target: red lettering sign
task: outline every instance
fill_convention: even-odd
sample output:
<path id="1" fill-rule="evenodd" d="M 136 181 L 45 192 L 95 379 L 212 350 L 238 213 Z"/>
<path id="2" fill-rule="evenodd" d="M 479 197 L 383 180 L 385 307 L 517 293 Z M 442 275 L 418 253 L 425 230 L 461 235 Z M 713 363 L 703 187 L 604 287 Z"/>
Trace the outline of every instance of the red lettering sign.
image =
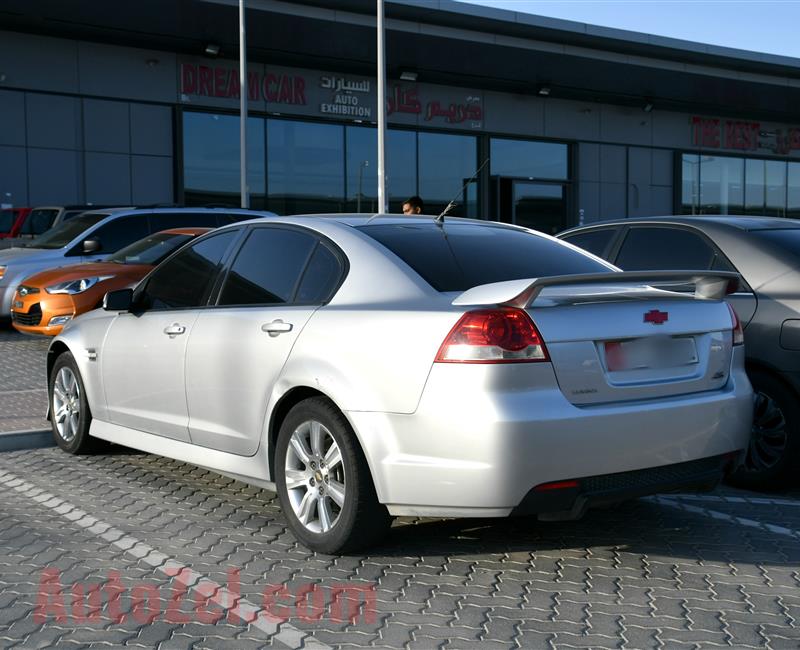
<path id="1" fill-rule="evenodd" d="M 197 91 L 197 70 L 195 66 L 190 64 L 182 64 L 181 69 L 181 93 L 186 94 L 195 94 Z"/>
<path id="2" fill-rule="evenodd" d="M 693 129 L 692 130 L 693 136 L 692 140 L 694 146 L 703 147 L 720 148 L 720 119 L 693 117 L 692 122 Z"/>
<path id="3" fill-rule="evenodd" d="M 221 98 L 239 98 L 241 91 L 238 69 L 219 66 L 212 67 L 185 63 L 181 65 L 180 89 L 182 94 Z M 302 76 L 284 74 L 278 75 L 271 73 L 260 75 L 254 71 L 248 71 L 248 97 L 251 102 L 261 99 L 274 103 L 306 105 L 305 80 Z"/>
<path id="4" fill-rule="evenodd" d="M 298 76 L 293 77 L 294 93 L 293 95 L 295 104 L 306 105 L 305 88 L 305 78 Z"/>
<path id="5" fill-rule="evenodd" d="M 227 97 L 227 71 L 223 68 L 214 68 L 214 96 L 219 97 Z"/>
<path id="6" fill-rule="evenodd" d="M 727 121 L 725 129 L 725 147 L 732 149 L 747 150 L 756 150 L 758 146 L 758 137 L 760 129 L 760 124 L 756 123 L 735 121 Z"/>
<path id="7" fill-rule="evenodd" d="M 209 67 L 200 65 L 199 70 L 199 82 L 197 94 L 208 96 L 212 96 L 212 72 Z"/>

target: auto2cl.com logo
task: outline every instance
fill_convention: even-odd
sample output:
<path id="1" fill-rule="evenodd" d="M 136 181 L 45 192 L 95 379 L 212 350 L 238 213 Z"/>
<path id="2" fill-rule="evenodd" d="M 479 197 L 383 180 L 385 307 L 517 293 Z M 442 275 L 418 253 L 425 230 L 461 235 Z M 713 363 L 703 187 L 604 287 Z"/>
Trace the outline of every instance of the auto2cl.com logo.
<path id="1" fill-rule="evenodd" d="M 105 581 L 87 581 L 65 584 L 60 568 L 46 568 L 41 572 L 33 621 L 39 625 L 49 620 L 74 623 L 113 622 L 117 624 L 132 620 L 142 625 L 160 621 L 175 624 L 190 623 L 213 624 L 223 620 L 230 624 L 251 624 L 263 616 L 268 622 L 281 623 L 292 619 L 304 622 L 328 621 L 373 624 L 376 620 L 376 583 L 345 582 L 323 585 L 316 583 L 304 583 L 290 587 L 280 584 L 267 584 L 261 589 L 260 600 L 249 594 L 248 599 L 261 608 L 257 611 L 241 607 L 240 569 L 228 569 L 226 588 L 209 580 L 193 581 L 191 569 L 185 568 L 163 570 L 172 579 L 168 585 L 152 582 L 123 580 L 119 571 L 110 570 Z"/>

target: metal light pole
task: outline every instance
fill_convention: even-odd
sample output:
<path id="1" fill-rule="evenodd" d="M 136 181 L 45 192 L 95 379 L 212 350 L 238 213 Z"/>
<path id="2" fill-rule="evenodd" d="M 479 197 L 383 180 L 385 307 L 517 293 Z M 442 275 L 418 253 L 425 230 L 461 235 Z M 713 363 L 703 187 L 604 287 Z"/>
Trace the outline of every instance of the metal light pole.
<path id="1" fill-rule="evenodd" d="M 357 212 L 360 213 L 361 211 L 361 203 L 363 195 L 363 172 L 365 167 L 368 167 L 369 163 L 369 160 L 365 160 L 360 163 L 359 170 L 358 187 L 357 208 Z"/>
<path id="2" fill-rule="evenodd" d="M 247 81 L 246 23 L 245 18 L 245 0 L 239 0 L 239 30 L 240 36 L 239 43 L 240 65 L 240 183 L 241 207 L 245 209 L 250 208 L 249 192 L 247 182 L 247 124 L 249 87 Z"/>
<path id="3" fill-rule="evenodd" d="M 378 213 L 388 212 L 385 187 L 385 150 L 386 114 L 385 107 L 386 102 L 385 81 L 385 58 L 384 35 L 384 0 L 377 0 L 377 82 L 378 136 L 378 157 L 377 164 L 378 186 Z"/>

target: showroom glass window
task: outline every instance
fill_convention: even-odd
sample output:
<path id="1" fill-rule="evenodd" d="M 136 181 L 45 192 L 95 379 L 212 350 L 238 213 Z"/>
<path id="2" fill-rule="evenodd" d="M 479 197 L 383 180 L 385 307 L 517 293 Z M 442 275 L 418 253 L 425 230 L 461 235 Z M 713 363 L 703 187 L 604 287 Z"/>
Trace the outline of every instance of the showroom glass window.
<path id="1" fill-rule="evenodd" d="M 682 172 L 681 197 L 681 214 L 698 214 L 700 202 L 700 182 L 699 178 L 700 170 L 700 155 L 683 154 L 681 162 Z"/>
<path id="2" fill-rule="evenodd" d="M 700 196 L 701 214 L 741 214 L 744 204 L 744 160 L 740 158 L 712 156 L 701 156 Z"/>
<path id="3" fill-rule="evenodd" d="M 800 218 L 800 163 L 788 163 L 787 176 L 787 212 L 786 216 L 792 218 Z"/>
<path id="4" fill-rule="evenodd" d="M 184 112 L 183 117 L 183 152 L 184 200 L 187 205 L 226 204 L 236 206 L 240 205 L 240 133 L 238 116 L 197 112 Z M 248 181 L 252 208 L 263 209 L 265 192 L 265 126 L 263 118 L 251 117 L 247 122 Z"/>
<path id="5" fill-rule="evenodd" d="M 491 175 L 520 178 L 564 180 L 568 180 L 568 148 L 567 144 L 493 138 L 490 143 Z"/>
<path id="6" fill-rule="evenodd" d="M 345 192 L 344 157 L 344 126 L 339 125 L 277 119 L 270 119 L 267 123 L 267 165 L 268 209 L 280 214 L 343 212 Z"/>
<path id="7" fill-rule="evenodd" d="M 477 183 L 471 180 L 478 168 L 477 155 L 477 137 L 464 135 L 420 132 L 418 136 L 419 148 L 419 194 L 424 200 L 426 214 L 440 214 L 454 197 L 457 204 L 449 213 L 454 216 L 478 218 Z"/>
<path id="8" fill-rule="evenodd" d="M 345 130 L 346 145 L 346 176 L 347 192 L 346 211 L 355 212 L 374 213 L 377 208 L 377 129 L 369 127 L 347 126 Z M 388 129 L 386 140 L 386 188 L 391 212 L 400 212 L 403 201 L 418 193 L 417 182 L 417 152 L 416 133 L 409 131 Z"/>
<path id="9" fill-rule="evenodd" d="M 784 161 L 742 157 L 681 154 L 681 202 L 680 213 L 685 214 L 742 214 L 776 216 L 781 217 L 800 214 L 800 172 L 797 168 L 798 164 Z"/>

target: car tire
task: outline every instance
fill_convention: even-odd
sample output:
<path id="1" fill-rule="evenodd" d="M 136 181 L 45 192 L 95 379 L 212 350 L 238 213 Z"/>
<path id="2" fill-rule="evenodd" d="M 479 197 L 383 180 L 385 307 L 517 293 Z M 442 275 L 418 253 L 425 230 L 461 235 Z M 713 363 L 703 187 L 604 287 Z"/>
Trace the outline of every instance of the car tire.
<path id="1" fill-rule="evenodd" d="M 800 409 L 796 395 L 783 381 L 771 374 L 758 369 L 747 372 L 754 391 L 754 413 L 751 437 L 744 462 L 730 478 L 729 482 L 738 487 L 757 490 L 774 490 L 785 486 L 794 477 L 800 455 Z"/>
<path id="2" fill-rule="evenodd" d="M 353 431 L 343 414 L 326 398 L 316 397 L 301 401 L 290 410 L 280 427 L 275 450 L 275 470 L 277 491 L 282 508 L 292 531 L 300 542 L 313 551 L 329 554 L 341 554 L 371 545 L 379 540 L 388 530 L 391 520 L 386 507 L 379 503 L 366 459 Z"/>
<path id="3" fill-rule="evenodd" d="M 50 416 L 54 440 L 61 449 L 72 454 L 81 454 L 94 452 L 103 446 L 101 441 L 88 435 L 92 417 L 80 372 L 72 354 L 64 351 L 56 360 L 50 373 L 49 386 Z"/>

